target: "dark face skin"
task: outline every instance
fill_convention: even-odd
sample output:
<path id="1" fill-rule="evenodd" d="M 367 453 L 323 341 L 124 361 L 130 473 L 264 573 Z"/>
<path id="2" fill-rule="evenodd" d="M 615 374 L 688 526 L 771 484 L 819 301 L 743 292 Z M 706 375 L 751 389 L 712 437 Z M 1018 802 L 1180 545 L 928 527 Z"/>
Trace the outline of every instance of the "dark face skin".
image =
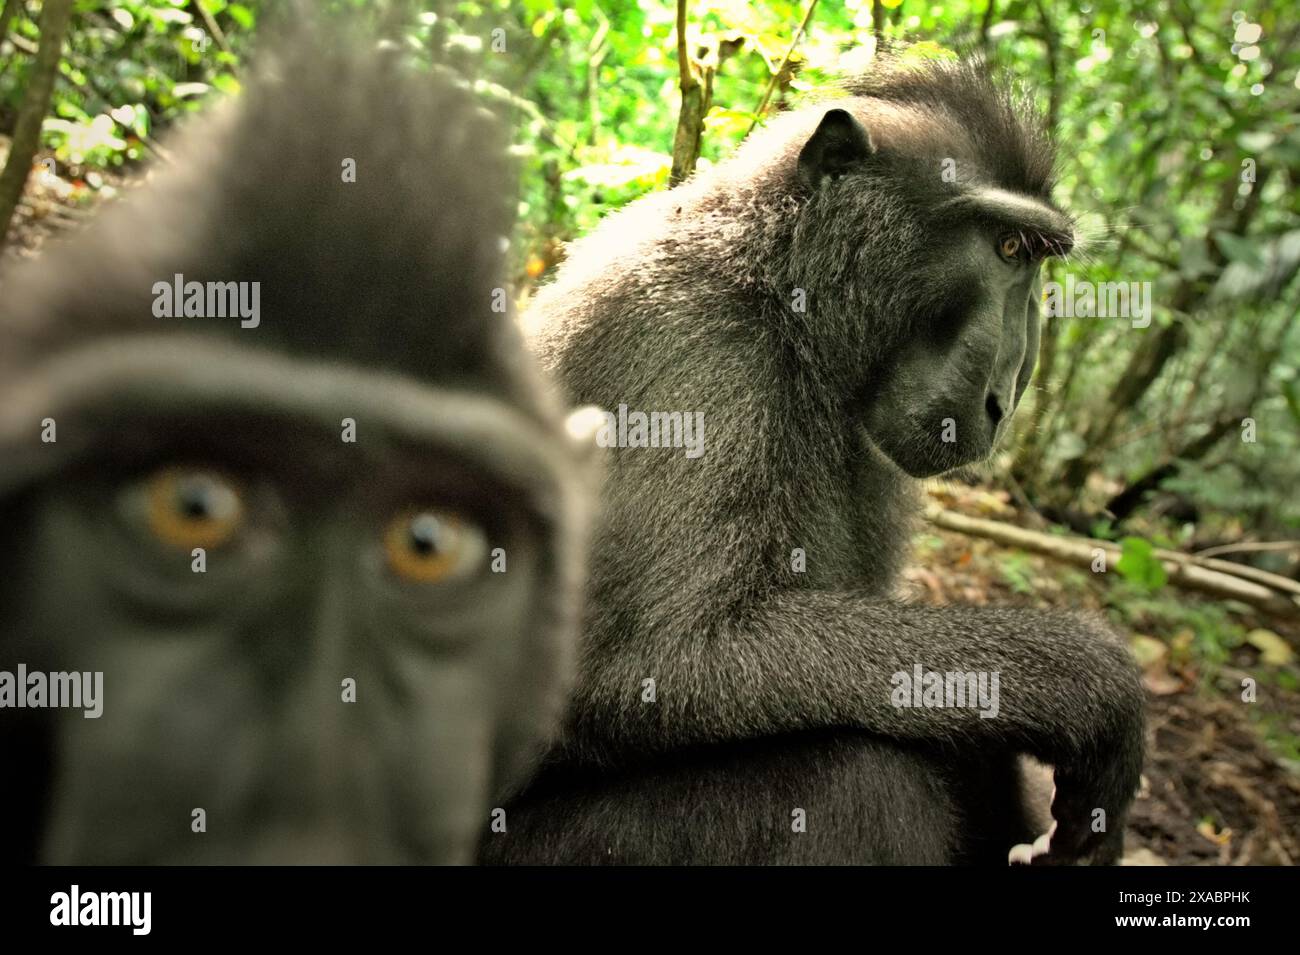
<path id="1" fill-rule="evenodd" d="M 858 118 L 845 109 L 828 109 L 800 152 L 796 176 L 811 196 L 816 222 L 806 228 L 800 241 L 807 263 L 799 280 L 820 284 L 830 273 L 832 286 L 823 290 L 823 298 L 849 328 L 876 322 L 900 329 L 885 359 L 869 361 L 859 380 L 852 380 L 851 419 L 870 443 L 907 474 L 921 479 L 986 458 L 1005 432 L 1033 373 L 1039 342 L 1040 265 L 1047 256 L 1066 254 L 1074 243 L 1071 219 L 1040 198 L 990 185 L 975 164 L 963 158 L 964 180 L 945 183 L 938 174 L 945 162 L 958 165 L 926 140 L 893 142 L 888 134 L 877 141 Z M 868 321 L 852 311 L 855 300 L 874 313 Z M 863 233 L 859 225 L 890 223 Z"/>
<path id="2" fill-rule="evenodd" d="M 123 421 L 113 454 L 57 476 L 36 493 L 26 550 L 31 579 L 17 619 L 58 668 L 103 672 L 103 716 L 86 720 L 80 710 L 53 710 L 53 780 L 40 861 L 55 863 L 451 863 L 468 861 L 489 809 L 494 733 L 512 691 L 538 582 L 539 538 L 522 506 L 482 468 L 431 447 L 407 448 L 375 441 L 350 444 L 317 422 L 188 415 L 173 421 Z M 507 573 L 492 573 L 490 552 L 500 546 L 508 556 Z M 193 547 L 206 551 L 206 573 L 193 572 Z M 206 810 L 206 833 L 191 829 L 194 809 Z M 344 702 L 346 679 L 355 680 L 355 702 Z"/>
<path id="3" fill-rule="evenodd" d="M 947 304 L 940 314 L 917 318 L 918 333 L 907 340 L 884 380 L 876 383 L 865 408 L 864 429 L 874 444 L 905 472 L 920 479 L 985 458 L 1004 434 L 1030 380 L 1036 361 L 1039 339 L 1040 260 L 1031 257 L 1018 233 L 992 223 L 969 225 L 936 259 L 936 273 L 930 278 L 947 286 Z"/>

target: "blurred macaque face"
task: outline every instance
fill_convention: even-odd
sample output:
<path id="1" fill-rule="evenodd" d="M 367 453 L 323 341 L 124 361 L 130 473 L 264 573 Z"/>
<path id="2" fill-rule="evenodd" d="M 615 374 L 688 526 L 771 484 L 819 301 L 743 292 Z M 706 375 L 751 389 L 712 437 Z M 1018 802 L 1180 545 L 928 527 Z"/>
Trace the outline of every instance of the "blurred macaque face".
<path id="1" fill-rule="evenodd" d="M 514 493 L 483 467 L 435 447 L 367 449 L 313 423 L 215 415 L 171 420 L 122 420 L 111 453 L 91 458 L 37 487 L 21 546 L 30 567 L 16 619 L 53 670 L 103 674 L 97 718 L 80 708 L 51 711 L 54 763 L 40 859 L 52 863 L 465 863 L 488 816 L 495 738 L 517 682 L 538 581 L 538 533 Z"/>

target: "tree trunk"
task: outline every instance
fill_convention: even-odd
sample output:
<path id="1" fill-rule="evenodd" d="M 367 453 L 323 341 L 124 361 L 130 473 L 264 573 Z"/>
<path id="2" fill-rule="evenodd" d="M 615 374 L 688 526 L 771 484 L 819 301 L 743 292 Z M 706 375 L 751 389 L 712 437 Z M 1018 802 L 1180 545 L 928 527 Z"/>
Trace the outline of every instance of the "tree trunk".
<path id="1" fill-rule="evenodd" d="M 47 113 L 72 9 L 72 0 L 44 0 L 40 22 L 40 43 L 37 55 L 31 67 L 27 91 L 16 125 L 9 155 L 4 170 L 0 175 L 0 246 L 2 246 L 15 210 L 24 190 L 35 154 L 39 147 L 42 124 Z"/>

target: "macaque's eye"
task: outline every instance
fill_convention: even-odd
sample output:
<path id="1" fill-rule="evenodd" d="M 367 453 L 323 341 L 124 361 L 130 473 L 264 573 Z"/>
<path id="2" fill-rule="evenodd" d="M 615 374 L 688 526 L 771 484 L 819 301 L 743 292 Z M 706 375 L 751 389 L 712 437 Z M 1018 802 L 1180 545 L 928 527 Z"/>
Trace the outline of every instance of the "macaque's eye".
<path id="1" fill-rule="evenodd" d="M 471 576 L 482 566 L 487 550 L 486 540 L 481 530 L 458 515 L 447 511 L 432 509 L 406 509 L 391 521 L 384 534 L 384 547 L 389 567 L 399 578 L 416 583 L 435 583 Z"/>
<path id="2" fill-rule="evenodd" d="M 243 498 L 235 483 L 219 473 L 199 468 L 170 467 L 156 472 L 145 482 L 144 493 L 148 528 L 157 539 L 170 546 L 186 550 L 197 548 L 215 548 L 227 542 L 242 526 L 245 510 Z"/>
<path id="3" fill-rule="evenodd" d="M 999 253 L 1005 260 L 1012 261 L 1020 257 L 1022 250 L 1022 241 L 1018 235 L 1009 233 L 1002 236 L 999 241 Z"/>

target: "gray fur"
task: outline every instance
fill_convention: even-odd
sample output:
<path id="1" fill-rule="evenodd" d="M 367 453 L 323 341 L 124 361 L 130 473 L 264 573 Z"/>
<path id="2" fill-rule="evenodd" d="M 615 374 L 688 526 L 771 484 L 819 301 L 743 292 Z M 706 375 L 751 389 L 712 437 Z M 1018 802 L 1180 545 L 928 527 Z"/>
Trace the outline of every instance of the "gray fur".
<path id="1" fill-rule="evenodd" d="M 877 741 L 858 751 L 860 776 L 845 781 L 839 796 L 869 806 L 873 778 L 916 764 L 914 753 L 948 753 L 928 765 L 954 794 L 976 765 L 1012 765 L 1004 761 L 1024 752 L 1057 767 L 1059 856 L 1112 859 L 1141 763 L 1143 697 L 1128 650 L 1104 624 L 1090 617 L 997 608 L 930 608 L 891 601 L 915 514 L 914 483 L 868 433 L 873 421 L 908 421 L 920 443 L 930 420 L 921 421 L 919 396 L 982 423 L 995 365 L 1014 382 L 1009 415 L 1033 368 L 1037 255 L 1069 247 L 1066 218 L 1050 207 L 1050 157 L 1043 136 L 1019 105 L 970 65 L 942 65 L 881 75 L 856 87 L 866 94 L 835 100 L 868 129 L 874 152 L 810 192 L 795 172 L 798 157 L 829 105 L 797 109 L 745 143 L 735 157 L 681 187 L 637 201 L 579 242 L 531 312 L 533 345 L 573 402 L 631 409 L 704 411 L 709 450 L 698 460 L 658 449 L 610 449 L 589 606 L 567 738 L 517 815 L 536 827 L 487 848 L 490 858 L 585 861 L 601 839 L 622 845 L 624 861 L 743 861 L 752 857 L 735 832 L 680 821 L 693 800 L 717 799 L 739 818 L 742 832 L 782 827 L 748 810 L 808 762 L 781 758 L 784 742 L 764 760 L 711 786 L 705 773 L 677 807 L 663 803 L 646 819 L 644 796 L 617 797 L 622 778 L 641 794 L 666 786 L 691 758 L 686 749 L 854 727 Z M 990 292 L 959 283 L 976 227 L 958 212 L 976 189 L 1009 190 L 1036 203 L 1049 225 L 1031 263 Z M 897 709 L 890 703 L 891 675 L 919 663 L 932 670 L 1000 671 L 1001 713 L 992 720 L 971 709 Z M 900 810 L 895 838 L 917 840 L 911 861 L 933 861 L 925 833 L 976 802 L 958 798 Z M 989 325 L 967 325 L 989 348 L 967 345 L 937 324 L 956 307 L 989 311 Z M 926 452 L 925 474 L 987 452 L 987 441 Z M 908 381 L 888 390 L 917 341 L 948 336 L 918 359 Z M 840 861 L 900 861 L 900 854 L 858 845 L 832 857 Z M 696 845 L 695 856 L 657 850 L 665 826 Z M 1105 808 L 1110 836 L 1091 836 L 1086 829 L 1093 807 Z M 959 181 L 940 181 L 940 160 L 956 157 Z M 1000 342 L 1004 318 L 1018 326 L 1009 357 Z M 791 550 L 803 547 L 807 573 L 791 572 Z M 653 679 L 657 703 L 642 702 L 642 680 Z M 808 295 L 806 312 L 791 309 L 795 289 Z M 949 862 L 969 857 L 957 846 L 942 854 Z"/>

